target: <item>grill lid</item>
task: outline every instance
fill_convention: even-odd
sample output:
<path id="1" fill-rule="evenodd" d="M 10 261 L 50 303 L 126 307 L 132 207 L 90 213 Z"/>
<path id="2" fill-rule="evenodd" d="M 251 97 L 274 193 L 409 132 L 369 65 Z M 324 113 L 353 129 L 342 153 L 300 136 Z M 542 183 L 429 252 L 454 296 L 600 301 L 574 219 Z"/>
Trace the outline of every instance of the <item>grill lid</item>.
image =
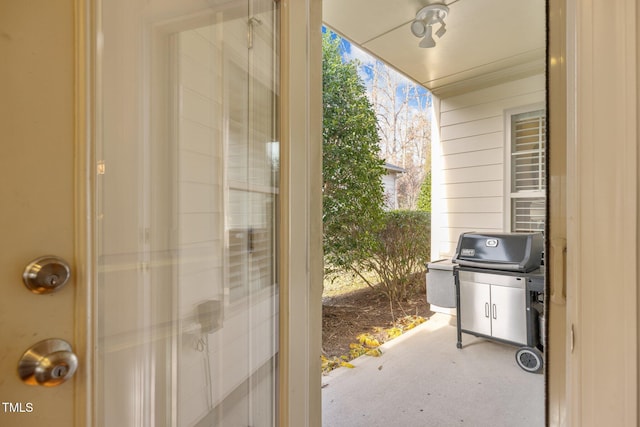
<path id="1" fill-rule="evenodd" d="M 540 267 L 542 259 L 542 254 L 544 245 L 542 233 L 487 233 L 481 234 L 473 233 L 462 233 L 459 238 L 456 252 L 452 260 L 462 266 L 466 266 L 499 270 L 527 272 L 532 271 Z"/>

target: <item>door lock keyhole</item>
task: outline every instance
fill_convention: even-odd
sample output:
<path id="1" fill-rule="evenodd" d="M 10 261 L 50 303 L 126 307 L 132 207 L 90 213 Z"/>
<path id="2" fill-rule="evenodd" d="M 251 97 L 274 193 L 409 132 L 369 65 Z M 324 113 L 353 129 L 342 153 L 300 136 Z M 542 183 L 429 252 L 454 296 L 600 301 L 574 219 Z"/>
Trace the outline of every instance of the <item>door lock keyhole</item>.
<path id="1" fill-rule="evenodd" d="M 56 292 L 66 285 L 70 278 L 71 274 L 71 270 L 69 264 L 61 258 L 54 256 L 43 256 L 28 264 L 23 273 L 23 281 L 26 287 L 34 293 L 39 294 L 43 294 Z"/>
<path id="2" fill-rule="evenodd" d="M 65 365 L 58 365 L 53 368 L 51 372 L 51 377 L 55 379 L 57 379 L 65 376 L 68 372 L 69 371 L 67 366 Z"/>
<path id="3" fill-rule="evenodd" d="M 50 287 L 56 287 L 59 281 L 59 277 L 56 275 L 51 275 L 46 278 L 45 283 Z"/>

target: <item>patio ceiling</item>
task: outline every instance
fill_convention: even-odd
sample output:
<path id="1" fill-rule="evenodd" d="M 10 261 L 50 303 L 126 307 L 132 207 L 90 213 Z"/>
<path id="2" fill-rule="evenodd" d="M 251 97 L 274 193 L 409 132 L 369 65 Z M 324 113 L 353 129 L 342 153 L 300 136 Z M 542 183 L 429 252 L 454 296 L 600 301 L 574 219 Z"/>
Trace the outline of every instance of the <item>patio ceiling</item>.
<path id="1" fill-rule="evenodd" d="M 424 86 L 441 98 L 544 72 L 545 68 L 545 0 L 327 0 L 323 0 L 323 19 L 326 25 L 349 40 Z M 445 21 L 447 32 L 442 38 L 434 37 L 437 46 L 427 49 L 417 46 L 420 40 L 411 33 L 410 26 L 418 10 L 428 4 L 446 4 L 450 9 Z"/>

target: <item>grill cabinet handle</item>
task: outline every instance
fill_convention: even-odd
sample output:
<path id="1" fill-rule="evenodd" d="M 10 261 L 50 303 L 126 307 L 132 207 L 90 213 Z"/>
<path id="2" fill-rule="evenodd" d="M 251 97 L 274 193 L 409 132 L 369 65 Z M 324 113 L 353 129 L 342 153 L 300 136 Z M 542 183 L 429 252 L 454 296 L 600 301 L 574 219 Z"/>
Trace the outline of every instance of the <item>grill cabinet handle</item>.
<path id="1" fill-rule="evenodd" d="M 485 317 L 489 318 L 490 317 L 489 310 L 489 303 L 487 303 L 489 302 L 485 303 Z"/>
<path id="2" fill-rule="evenodd" d="M 497 321 L 497 311 L 496 304 L 493 304 L 493 319 L 496 319 Z"/>

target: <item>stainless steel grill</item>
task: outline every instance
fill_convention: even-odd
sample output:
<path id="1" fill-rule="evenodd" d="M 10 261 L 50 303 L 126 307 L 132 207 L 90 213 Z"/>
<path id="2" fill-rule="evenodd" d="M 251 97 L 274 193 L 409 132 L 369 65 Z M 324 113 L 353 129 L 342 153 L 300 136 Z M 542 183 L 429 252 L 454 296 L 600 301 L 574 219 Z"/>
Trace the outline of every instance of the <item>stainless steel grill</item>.
<path id="1" fill-rule="evenodd" d="M 456 289 L 458 348 L 462 348 L 462 332 L 469 334 L 515 345 L 520 347 L 516 353 L 516 360 L 521 368 L 530 372 L 539 372 L 543 369 L 542 342 L 539 317 L 543 315 L 544 276 L 543 257 L 544 243 L 542 233 L 494 233 L 490 234 L 464 233 L 460 235 L 453 262 L 459 264 L 454 272 Z"/>
<path id="2" fill-rule="evenodd" d="M 490 234 L 464 233 L 460 236 L 453 261 L 462 266 L 475 267 L 486 269 L 527 272 L 540 268 L 542 259 L 543 247 L 543 238 L 541 233 L 496 233 Z"/>

